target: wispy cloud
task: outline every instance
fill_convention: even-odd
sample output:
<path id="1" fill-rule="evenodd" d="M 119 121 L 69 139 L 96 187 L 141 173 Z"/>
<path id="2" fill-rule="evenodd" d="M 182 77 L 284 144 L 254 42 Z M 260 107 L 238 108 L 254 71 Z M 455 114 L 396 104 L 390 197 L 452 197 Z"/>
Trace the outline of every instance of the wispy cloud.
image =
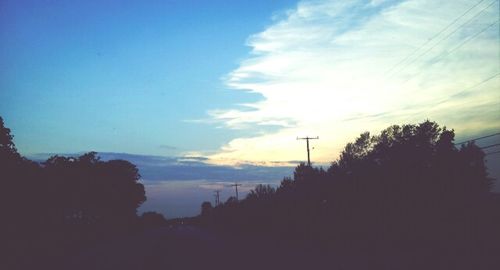
<path id="1" fill-rule="evenodd" d="M 167 150 L 178 150 L 178 148 L 174 146 L 168 145 L 159 145 L 159 148 Z"/>
<path id="2" fill-rule="evenodd" d="M 213 121 L 224 124 L 229 129 L 252 129 L 261 125 L 271 124 L 280 128 L 259 135 L 232 140 L 211 158 L 221 163 L 229 163 L 239 160 L 259 161 L 300 159 L 305 156 L 305 146 L 295 140 L 298 135 L 320 135 L 320 140 L 314 142 L 313 159 L 324 162 L 334 160 L 343 145 L 365 130 L 376 131 L 392 124 L 422 121 L 428 118 L 455 129 L 459 132 L 481 131 L 500 128 L 500 87 L 498 1 L 473 1 L 444 1 L 420 0 L 398 1 L 320 1 L 300 1 L 296 8 L 288 11 L 263 31 L 249 37 L 247 44 L 252 49 L 250 55 L 238 67 L 225 77 L 227 86 L 236 90 L 250 91 L 262 95 L 262 100 L 245 106 L 250 109 L 213 110 L 209 112 Z"/>

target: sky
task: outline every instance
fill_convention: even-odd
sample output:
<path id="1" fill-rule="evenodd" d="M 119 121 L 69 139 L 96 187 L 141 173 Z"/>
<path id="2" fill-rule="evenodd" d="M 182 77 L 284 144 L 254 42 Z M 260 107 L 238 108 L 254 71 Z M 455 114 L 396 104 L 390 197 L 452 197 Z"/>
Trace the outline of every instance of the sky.
<path id="1" fill-rule="evenodd" d="M 50 153 L 80 153 L 92 150 L 104 153 L 170 158 L 175 161 L 196 158 L 200 167 L 208 166 L 209 171 L 234 168 L 248 171 L 239 181 L 277 181 L 266 178 L 268 167 L 285 166 L 288 171 L 298 161 L 306 159 L 305 143 L 295 138 L 305 136 L 320 136 L 312 144 L 311 156 L 314 164 L 327 164 L 337 158 L 344 145 L 364 131 L 375 133 L 393 124 L 417 123 L 429 119 L 454 130 L 458 141 L 500 132 L 500 56 L 499 1 L 479 0 L 433 1 L 425 0 L 279 1 L 193 1 L 186 0 L 158 1 L 18 1 L 2 0 L 0 6 L 0 113 L 14 135 L 17 148 L 25 156 L 35 156 Z M 218 174 L 204 180 L 205 169 L 187 179 L 166 173 L 143 181 L 191 181 L 199 188 L 201 181 L 230 181 L 217 178 Z M 491 173 L 500 176 L 498 155 L 488 155 Z M 481 144 L 498 143 L 500 138 L 496 137 Z M 152 175 L 145 165 L 145 175 Z"/>

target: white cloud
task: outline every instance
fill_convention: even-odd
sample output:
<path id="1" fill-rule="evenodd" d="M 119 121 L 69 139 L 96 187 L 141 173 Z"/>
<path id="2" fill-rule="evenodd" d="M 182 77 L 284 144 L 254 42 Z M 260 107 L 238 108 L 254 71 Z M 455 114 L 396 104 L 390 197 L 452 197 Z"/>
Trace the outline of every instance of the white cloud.
<path id="1" fill-rule="evenodd" d="M 249 138 L 239 138 L 231 141 L 211 158 L 224 164 L 235 160 L 258 161 L 305 159 L 304 144 L 295 140 L 296 136 L 308 135 L 320 137 L 312 154 L 314 160 L 324 162 L 335 160 L 342 146 L 363 131 L 377 131 L 390 125 L 431 119 L 460 131 L 496 129 L 500 128 L 500 75 L 477 86 L 485 79 L 499 73 L 498 22 L 498 1 L 481 3 L 438 36 L 433 37 L 474 4 L 469 1 L 450 1 L 416 0 L 399 2 L 389 1 L 303 1 L 268 28 L 247 40 L 252 52 L 226 79 L 227 86 L 237 90 L 248 90 L 263 95 L 263 101 L 245 105 L 251 110 L 213 110 L 208 113 L 216 121 L 224 123 L 226 128 L 244 129 L 257 125 L 273 125 L 282 127 L 278 131 Z"/>

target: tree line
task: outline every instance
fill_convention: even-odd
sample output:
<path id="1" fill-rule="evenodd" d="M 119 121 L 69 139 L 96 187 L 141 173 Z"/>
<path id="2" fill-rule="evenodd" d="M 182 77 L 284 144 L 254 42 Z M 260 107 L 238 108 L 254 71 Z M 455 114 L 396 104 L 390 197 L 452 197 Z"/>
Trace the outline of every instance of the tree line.
<path id="1" fill-rule="evenodd" d="M 0 116 L 0 179 L 1 183 L 0 196 L 0 209 L 2 217 L 0 232 L 2 236 L 2 269 L 15 269 L 20 268 L 33 269 L 37 267 L 55 265 L 65 257 L 77 250 L 103 240 L 133 232 L 144 226 L 165 223 L 164 217 L 159 214 L 150 212 L 137 217 L 137 209 L 146 199 L 144 187 L 139 181 L 140 175 L 136 166 L 126 160 L 116 160 L 102 161 L 94 151 L 75 157 L 53 156 L 43 162 L 36 162 L 23 157 L 19 154 L 13 141 L 13 137 Z"/>
<path id="2" fill-rule="evenodd" d="M 326 169 L 301 164 L 297 166 L 292 177 L 285 177 L 277 188 L 260 184 L 241 201 L 231 199 L 215 208 L 205 201 L 198 222 L 202 225 L 248 239 L 260 238 L 268 242 L 275 241 L 298 247 L 308 247 L 314 253 L 332 254 L 337 258 L 362 258 L 359 267 L 373 269 L 390 269 L 389 264 L 397 265 L 396 269 L 493 269 L 500 265 L 498 260 L 500 237 L 500 196 L 490 191 L 495 180 L 488 175 L 485 163 L 485 153 L 472 141 L 457 147 L 454 143 L 454 131 L 430 121 L 425 121 L 419 124 L 398 125 L 390 126 L 377 135 L 363 133 L 353 142 L 347 144 L 337 160 Z"/>

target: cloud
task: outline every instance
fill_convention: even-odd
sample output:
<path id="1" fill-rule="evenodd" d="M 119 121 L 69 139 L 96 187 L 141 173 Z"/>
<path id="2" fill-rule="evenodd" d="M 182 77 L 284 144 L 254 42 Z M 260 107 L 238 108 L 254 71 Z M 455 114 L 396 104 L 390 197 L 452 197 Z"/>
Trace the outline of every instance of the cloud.
<path id="1" fill-rule="evenodd" d="M 240 161 L 237 166 L 220 165 L 214 164 L 208 157 L 200 156 L 167 156 L 141 155 L 125 153 L 98 152 L 98 156 L 104 161 L 119 159 L 126 160 L 136 165 L 143 181 L 165 181 L 202 180 L 211 182 L 224 181 L 260 181 L 269 182 L 280 181 L 283 177 L 291 175 L 296 164 L 296 161 L 284 162 L 274 162 L 272 167 L 267 164 L 261 164 L 247 163 Z M 52 153 L 40 153 L 28 157 L 34 160 L 41 162 L 56 154 Z M 74 154 L 57 154 L 61 156 L 69 156 L 76 157 L 84 153 L 76 153 Z"/>
<path id="2" fill-rule="evenodd" d="M 103 160 L 118 159 L 124 159 L 136 164 L 143 179 L 150 181 L 177 180 L 192 180 L 221 181 L 280 181 L 283 177 L 291 175 L 294 167 L 289 165 L 279 164 L 272 167 L 246 163 L 240 163 L 238 167 L 212 164 L 208 157 L 198 156 L 189 156 L 169 157 L 145 155 L 122 154 L 116 153 L 98 153 Z"/>
<path id="3" fill-rule="evenodd" d="M 166 145 L 160 145 L 159 148 L 169 150 L 177 150 L 178 148 L 174 146 Z"/>
<path id="4" fill-rule="evenodd" d="M 334 160 L 345 144 L 364 131 L 376 132 L 392 124 L 413 123 L 429 119 L 464 133 L 481 132 L 500 128 L 500 74 L 498 40 L 498 1 L 485 1 L 475 6 L 469 1 L 444 1 L 420 0 L 398 1 L 300 1 L 297 7 L 276 18 L 272 25 L 248 38 L 247 44 L 251 49 L 249 56 L 241 62 L 239 67 L 228 74 L 224 79 L 228 87 L 237 91 L 248 91 L 262 95 L 262 100 L 245 105 L 248 109 L 215 109 L 208 112 L 212 120 L 228 129 L 245 129 L 250 132 L 262 125 L 271 124 L 279 128 L 247 137 L 237 138 L 229 142 L 210 158 L 220 164 L 234 164 L 240 160 L 255 161 L 305 160 L 305 144 L 294 139 L 299 135 L 320 136 L 320 140 L 314 142 L 315 149 L 311 153 L 313 161 L 326 162 Z"/>

